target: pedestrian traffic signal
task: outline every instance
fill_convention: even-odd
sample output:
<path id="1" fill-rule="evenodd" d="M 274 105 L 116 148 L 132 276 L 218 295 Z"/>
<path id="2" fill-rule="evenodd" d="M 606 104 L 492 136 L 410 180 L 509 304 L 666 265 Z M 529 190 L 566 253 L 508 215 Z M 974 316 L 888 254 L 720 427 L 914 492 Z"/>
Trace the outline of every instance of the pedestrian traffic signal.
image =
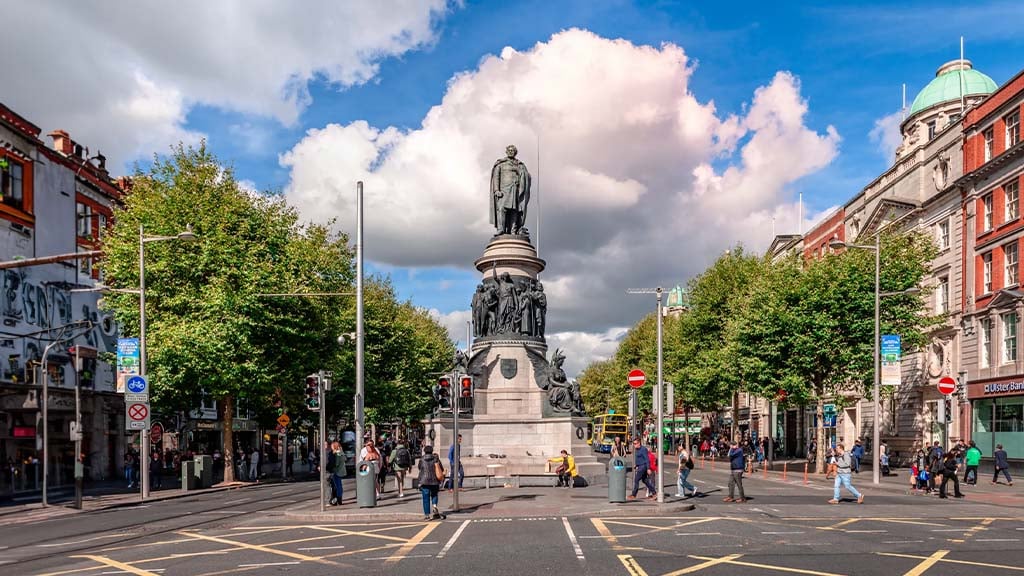
<path id="1" fill-rule="evenodd" d="M 320 378 L 318 374 L 311 374 L 305 378 L 306 388 L 306 404 L 309 409 L 313 411 L 319 411 L 321 402 L 320 395 Z"/>
<path id="2" fill-rule="evenodd" d="M 471 376 L 462 376 L 460 382 L 460 396 L 465 399 L 472 398 L 474 390 L 473 380 Z"/>
<path id="3" fill-rule="evenodd" d="M 945 421 L 950 423 L 953 419 L 952 408 L 952 403 L 950 397 L 946 396 L 943 401 L 945 410 L 944 411 Z"/>
<path id="4" fill-rule="evenodd" d="M 436 402 L 441 410 L 450 410 L 452 406 L 451 382 L 448 376 L 438 378 L 434 393 Z"/>

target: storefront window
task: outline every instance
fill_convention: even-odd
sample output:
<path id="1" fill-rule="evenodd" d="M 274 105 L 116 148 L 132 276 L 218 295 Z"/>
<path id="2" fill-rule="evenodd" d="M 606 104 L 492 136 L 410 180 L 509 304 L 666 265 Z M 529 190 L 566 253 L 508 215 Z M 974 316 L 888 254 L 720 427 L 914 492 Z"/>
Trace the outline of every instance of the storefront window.
<path id="1" fill-rule="evenodd" d="M 973 401 L 974 420 L 972 438 L 988 458 L 994 452 L 996 444 L 1002 444 L 1011 458 L 1024 458 L 1024 397 L 1006 397 Z"/>

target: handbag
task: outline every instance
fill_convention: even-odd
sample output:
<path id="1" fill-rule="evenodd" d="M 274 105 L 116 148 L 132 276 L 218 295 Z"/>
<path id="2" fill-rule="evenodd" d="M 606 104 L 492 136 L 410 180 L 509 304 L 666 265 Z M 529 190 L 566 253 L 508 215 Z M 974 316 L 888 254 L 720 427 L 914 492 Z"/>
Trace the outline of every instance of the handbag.
<path id="1" fill-rule="evenodd" d="M 439 461 L 434 462 L 434 472 L 439 484 L 443 484 L 445 479 L 445 471 L 443 467 Z"/>

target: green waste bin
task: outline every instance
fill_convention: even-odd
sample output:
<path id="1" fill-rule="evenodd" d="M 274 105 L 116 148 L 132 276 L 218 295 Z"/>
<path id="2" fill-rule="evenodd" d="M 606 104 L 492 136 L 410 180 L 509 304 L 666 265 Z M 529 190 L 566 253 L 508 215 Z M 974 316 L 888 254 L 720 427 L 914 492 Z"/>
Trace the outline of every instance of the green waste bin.
<path id="1" fill-rule="evenodd" d="M 195 465 L 196 488 L 202 489 L 209 488 L 213 485 L 213 460 L 212 456 L 206 455 L 202 455 L 194 457 Z"/>
<path id="2" fill-rule="evenodd" d="M 624 503 L 626 500 L 626 463 L 624 459 L 618 457 L 614 457 L 609 461 L 608 470 L 608 497 L 610 503 Z"/>
<path id="3" fill-rule="evenodd" d="M 376 507 L 377 500 L 376 496 L 377 476 L 378 473 L 375 461 L 362 461 L 357 464 L 356 471 L 356 489 L 357 503 L 360 508 Z"/>

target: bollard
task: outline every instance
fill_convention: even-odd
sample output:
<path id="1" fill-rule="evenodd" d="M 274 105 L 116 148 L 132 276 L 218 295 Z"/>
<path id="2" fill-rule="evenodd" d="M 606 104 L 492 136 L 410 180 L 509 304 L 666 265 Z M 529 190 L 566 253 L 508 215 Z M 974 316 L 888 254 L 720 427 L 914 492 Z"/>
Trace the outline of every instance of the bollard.
<path id="1" fill-rule="evenodd" d="M 700 461 L 700 469 L 703 470 L 705 465 L 704 459 L 705 460 L 704 454 L 701 454 Z"/>
<path id="2" fill-rule="evenodd" d="M 714 469 L 714 465 L 715 459 L 713 458 L 709 458 L 710 466 L 710 470 L 713 471 Z"/>
<path id="3" fill-rule="evenodd" d="M 805 462 L 804 467 L 803 482 L 805 485 L 808 484 L 808 463 Z"/>
<path id="4" fill-rule="evenodd" d="M 767 478 L 767 460 L 764 460 L 763 463 L 763 478 Z"/>
<path id="5" fill-rule="evenodd" d="M 783 473 L 782 478 L 784 482 L 787 478 L 788 461 L 785 461 L 784 465 Z"/>

